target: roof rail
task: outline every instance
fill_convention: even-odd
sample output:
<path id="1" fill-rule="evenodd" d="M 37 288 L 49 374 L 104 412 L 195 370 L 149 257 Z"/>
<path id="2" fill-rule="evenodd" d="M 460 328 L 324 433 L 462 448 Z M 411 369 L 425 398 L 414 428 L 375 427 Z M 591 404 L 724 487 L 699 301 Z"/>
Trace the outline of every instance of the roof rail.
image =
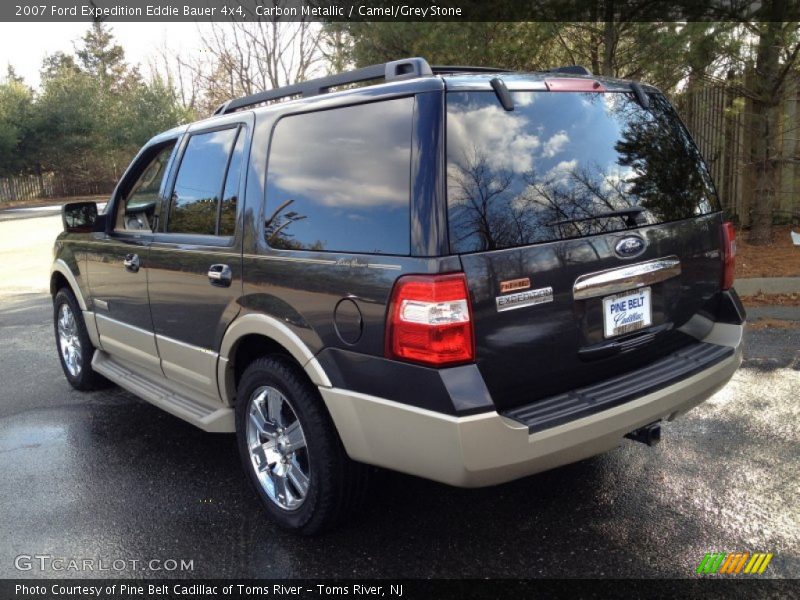
<path id="1" fill-rule="evenodd" d="M 478 66 L 455 66 L 434 65 L 430 66 L 434 74 L 474 73 L 511 73 L 516 71 L 512 69 Z M 560 73 L 578 75 L 591 75 L 592 73 L 585 67 L 578 65 L 570 65 L 546 69 L 538 72 L 551 73 Z"/>
<path id="2" fill-rule="evenodd" d="M 294 84 L 228 101 L 222 104 L 215 110 L 214 115 L 223 115 L 242 108 L 273 100 L 294 96 L 308 97 L 326 93 L 333 87 L 345 85 L 383 78 L 386 82 L 433 75 L 433 71 L 424 58 L 409 58 L 373 65 L 350 71 Z"/>
<path id="3" fill-rule="evenodd" d="M 431 68 L 434 74 L 472 73 L 501 73 L 514 72 L 508 69 L 480 66 L 461 66 L 439 65 L 433 65 Z"/>

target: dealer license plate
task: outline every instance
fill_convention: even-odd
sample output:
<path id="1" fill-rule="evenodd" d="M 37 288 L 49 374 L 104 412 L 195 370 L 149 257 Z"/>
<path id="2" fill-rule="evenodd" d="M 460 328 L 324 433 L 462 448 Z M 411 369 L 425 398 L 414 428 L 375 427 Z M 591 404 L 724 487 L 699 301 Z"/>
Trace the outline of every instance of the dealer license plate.
<path id="1" fill-rule="evenodd" d="M 604 323 L 605 337 L 608 338 L 625 334 L 647 327 L 652 324 L 651 302 L 651 287 L 644 287 L 639 289 L 618 294 L 603 298 Z"/>

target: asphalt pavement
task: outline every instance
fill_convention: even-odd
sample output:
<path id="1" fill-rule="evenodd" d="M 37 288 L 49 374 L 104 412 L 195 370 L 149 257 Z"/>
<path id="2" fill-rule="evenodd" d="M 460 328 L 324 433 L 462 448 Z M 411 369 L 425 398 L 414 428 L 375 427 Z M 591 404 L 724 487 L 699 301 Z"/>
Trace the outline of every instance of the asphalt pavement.
<path id="1" fill-rule="evenodd" d="M 11 208 L 0 210 L 0 221 L 6 221 L 57 215 L 61 213 L 61 205 L 48 205 L 44 206 Z"/>
<path id="2" fill-rule="evenodd" d="M 115 387 L 91 393 L 74 392 L 61 373 L 54 345 L 49 295 L 31 294 L 0 297 L 0 363 L 3 367 L 0 400 L 0 577 L 110 576 L 277 577 L 691 577 L 706 552 L 771 552 L 775 554 L 764 576 L 793 577 L 800 575 L 800 427 L 800 328 L 748 330 L 744 365 L 727 387 L 685 417 L 664 427 L 662 443 L 653 449 L 627 439 L 617 451 L 495 488 L 461 490 L 399 474 L 377 472 L 368 505 L 359 518 L 340 530 L 313 539 L 300 538 L 280 530 L 266 520 L 243 475 L 232 435 L 205 433 Z M 39 553 L 54 557 L 115 561 L 192 560 L 190 572 L 123 569 L 101 573 L 15 569 L 15 557 Z"/>

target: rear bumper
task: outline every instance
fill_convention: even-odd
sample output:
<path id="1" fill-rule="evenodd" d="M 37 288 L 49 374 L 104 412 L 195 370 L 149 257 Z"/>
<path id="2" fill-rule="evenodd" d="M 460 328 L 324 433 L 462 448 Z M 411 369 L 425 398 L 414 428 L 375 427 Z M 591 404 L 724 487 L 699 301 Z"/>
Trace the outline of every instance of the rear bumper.
<path id="1" fill-rule="evenodd" d="M 717 323 L 702 341 L 735 348 L 732 355 L 708 368 L 664 388 L 597 413 L 533 433 L 524 424 L 493 411 L 465 417 L 456 417 L 406 405 L 376 397 L 335 388 L 319 389 L 350 457 L 356 460 L 461 487 L 478 487 L 501 483 L 583 459 L 615 448 L 627 433 L 660 419 L 671 420 L 701 403 L 727 383 L 742 362 L 741 343 L 743 326 Z"/>

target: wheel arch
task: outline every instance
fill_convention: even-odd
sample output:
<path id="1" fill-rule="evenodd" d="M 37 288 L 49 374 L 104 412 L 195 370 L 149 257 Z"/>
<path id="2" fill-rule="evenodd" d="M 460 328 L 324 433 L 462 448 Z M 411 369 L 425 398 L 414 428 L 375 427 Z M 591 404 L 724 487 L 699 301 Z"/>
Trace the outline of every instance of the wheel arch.
<path id="1" fill-rule="evenodd" d="M 50 284 L 50 290 L 51 296 L 55 296 L 59 289 L 63 287 L 69 287 L 72 292 L 75 296 L 82 311 L 88 311 L 87 304 L 77 280 L 71 269 L 63 259 L 56 259 L 51 267 Z"/>
<path id="2" fill-rule="evenodd" d="M 217 376 L 220 395 L 229 406 L 234 404 L 238 379 L 250 361 L 267 354 L 282 354 L 296 362 L 314 384 L 323 387 L 332 387 L 330 380 L 310 349 L 288 326 L 277 319 L 264 314 L 247 314 L 236 319 L 229 327 L 224 336 L 220 347 Z"/>
<path id="3" fill-rule="evenodd" d="M 69 266 L 63 259 L 60 258 L 55 260 L 51 267 L 50 280 L 49 286 L 51 295 L 54 301 L 59 290 L 65 288 L 71 292 L 77 301 L 86 330 L 90 341 L 94 349 L 101 348 L 100 338 L 96 323 L 94 312 L 88 309 L 86 301 L 79 284 L 72 270 Z"/>

